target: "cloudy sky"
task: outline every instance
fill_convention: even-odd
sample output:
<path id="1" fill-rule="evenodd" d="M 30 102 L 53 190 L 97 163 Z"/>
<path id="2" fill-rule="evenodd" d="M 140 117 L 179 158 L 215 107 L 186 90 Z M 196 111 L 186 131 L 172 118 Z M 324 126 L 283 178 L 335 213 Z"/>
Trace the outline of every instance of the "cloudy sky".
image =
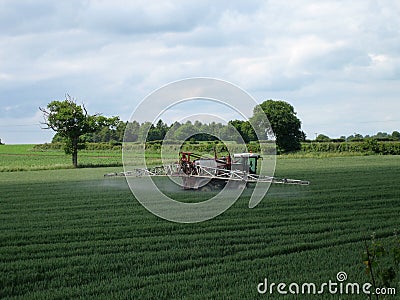
<path id="1" fill-rule="evenodd" d="M 316 133 L 323 133 L 333 137 L 358 133 L 373 134 L 379 131 L 391 132 L 400 128 L 400 1 L 303 1 L 238 1 L 233 4 L 226 1 L 42 1 L 0 0 L 0 138 L 7 143 L 37 143 L 50 141 L 53 133 L 40 129 L 41 115 L 38 108 L 53 100 L 64 100 L 66 92 L 85 104 L 90 113 L 102 113 L 107 116 L 118 115 L 126 121 L 140 101 L 152 91 L 169 82 L 190 77 L 214 77 L 232 82 L 246 90 L 259 102 L 269 99 L 282 99 L 293 105 L 303 123 L 302 127 L 309 138 L 314 138 Z"/>

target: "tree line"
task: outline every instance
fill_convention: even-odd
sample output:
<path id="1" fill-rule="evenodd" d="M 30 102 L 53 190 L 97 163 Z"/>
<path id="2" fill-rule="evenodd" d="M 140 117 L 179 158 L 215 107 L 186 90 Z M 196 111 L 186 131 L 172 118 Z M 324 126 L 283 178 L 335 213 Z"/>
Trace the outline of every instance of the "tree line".
<path id="1" fill-rule="evenodd" d="M 176 122 L 170 125 L 164 123 L 161 119 L 155 124 L 148 122 L 140 123 L 136 121 L 130 122 L 118 120 L 115 126 L 104 126 L 93 132 L 82 135 L 82 141 L 95 143 L 104 142 L 113 143 L 115 144 L 124 142 L 124 136 L 126 142 L 151 142 L 163 140 L 168 132 L 169 139 L 178 141 L 184 139 L 189 136 L 191 140 L 202 141 L 212 141 L 217 140 L 216 136 L 220 136 L 224 140 L 234 141 L 237 137 L 229 126 L 219 123 L 214 122 L 208 123 L 203 123 L 197 120 L 193 122 L 189 121 L 182 123 Z M 229 122 L 240 134 L 246 143 L 257 140 L 255 132 L 248 121 L 236 120 Z M 63 137 L 57 132 L 51 142 L 63 142 Z M 208 134 L 203 132 L 208 132 Z"/>
<path id="2" fill-rule="evenodd" d="M 198 121 L 188 121 L 183 124 L 177 122 L 169 126 L 160 119 L 155 125 L 148 121 L 140 124 L 136 121 L 124 122 L 117 116 L 108 118 L 98 114 L 89 115 L 84 105 L 78 105 L 74 99 L 68 95 L 64 101 L 51 101 L 46 108 L 39 108 L 43 114 L 45 129 L 51 129 L 57 132 L 52 142 L 63 142 L 65 146 L 65 152 L 72 155 L 73 166 L 78 167 L 78 150 L 85 149 L 85 142 L 114 142 L 119 143 L 123 141 L 130 142 L 145 142 L 163 140 L 168 132 L 169 138 L 179 140 L 190 138 L 196 140 L 215 140 L 217 135 L 222 140 L 232 141 L 238 139 L 237 131 L 245 143 L 257 140 L 255 132 L 249 121 L 233 120 L 229 122 L 230 126 L 217 123 L 204 124 Z M 272 127 L 278 151 L 284 152 L 295 151 L 301 148 L 301 141 L 305 139 L 305 134 L 301 130 L 301 122 L 297 117 L 293 107 L 288 102 L 268 100 L 255 107 L 253 111 L 252 122 L 266 134 L 262 139 L 267 139 Z M 264 124 L 263 114 L 267 115 L 271 126 Z"/>
<path id="3" fill-rule="evenodd" d="M 163 140 L 168 130 L 170 139 L 180 140 L 187 135 L 192 136 L 190 140 L 203 141 L 213 141 L 217 139 L 215 135 L 221 136 L 225 140 L 233 141 L 238 137 L 229 128 L 228 126 L 221 123 L 212 122 L 207 124 L 199 121 L 181 123 L 177 122 L 170 125 L 160 120 L 154 125 L 150 122 L 145 122 L 141 124 L 136 121 L 130 122 L 117 119 L 115 126 L 103 126 L 94 132 L 84 134 L 81 139 L 85 142 L 100 143 L 100 142 L 117 144 L 123 142 L 126 129 L 126 142 L 151 142 Z M 374 135 L 363 135 L 355 133 L 354 135 L 344 136 L 337 138 L 332 138 L 323 134 L 318 134 L 314 140 L 307 139 L 305 134 L 301 132 L 300 139 L 301 142 L 360 142 L 369 139 L 373 139 L 379 141 L 400 141 L 400 134 L 397 130 L 391 133 L 379 132 Z M 249 121 L 233 120 L 228 123 L 233 126 L 239 133 L 245 143 L 257 140 L 257 137 Z M 56 133 L 51 142 L 63 142 L 63 139 L 59 133 Z M 198 133 L 196 132 L 210 132 L 210 134 Z"/>
<path id="4" fill-rule="evenodd" d="M 181 140 L 191 136 L 191 140 L 204 141 L 212 141 L 217 139 L 216 136 L 227 141 L 238 141 L 238 132 L 245 143 L 258 140 L 255 132 L 249 121 L 239 120 L 230 120 L 227 125 L 215 122 L 207 123 L 203 123 L 196 120 L 183 123 L 176 122 L 170 125 L 164 123 L 161 119 L 155 124 L 148 122 L 140 123 L 136 121 L 126 122 L 119 119 L 120 118 L 115 116 L 113 120 L 85 133 L 80 136 L 81 142 L 102 142 L 121 143 L 125 140 L 127 142 L 146 142 L 159 141 L 163 140 L 168 132 L 169 139 L 176 140 Z M 284 151 L 294 151 L 300 149 L 300 142 L 305 140 L 306 136 L 301 130 L 301 122 L 297 117 L 293 107 L 289 103 L 282 101 L 267 100 L 259 106 L 254 108 L 253 119 L 253 123 L 257 124 L 263 122 L 256 116 L 259 116 L 260 111 L 266 114 L 275 135 L 278 146 Z M 51 142 L 63 142 L 65 135 L 63 131 L 58 131 Z M 267 124 L 258 124 L 262 127 L 267 127 Z M 232 126 L 236 131 L 232 130 Z"/>
<path id="5" fill-rule="evenodd" d="M 246 143 L 259 140 L 252 125 L 254 124 L 266 134 L 261 139 L 269 139 L 272 129 L 278 153 L 284 153 L 301 150 L 301 142 L 308 141 L 305 134 L 301 129 L 301 122 L 296 113 L 293 106 L 282 100 L 268 100 L 254 107 L 251 122 L 243 120 L 231 120 L 227 125 L 213 122 L 208 124 L 195 120 L 182 123 L 176 122 L 170 125 L 166 124 L 160 119 L 154 124 L 150 122 L 140 123 L 136 121 L 128 122 L 120 120 L 119 116 L 105 117 L 99 114 L 90 115 L 84 105 L 78 105 L 74 99 L 68 95 L 64 101 L 51 101 L 46 108 L 38 108 L 43 112 L 45 129 L 53 129 L 56 133 L 52 142 L 62 142 L 66 153 L 72 155 L 73 166 L 78 167 L 78 150 L 85 148 L 86 144 L 90 142 L 95 143 L 105 142 L 119 144 L 123 142 L 146 142 L 163 141 L 168 132 L 168 139 L 179 141 L 189 139 L 195 141 L 213 141 L 219 139 L 227 141 L 235 141 L 242 140 Z M 378 133 L 376 138 L 382 138 L 400 140 L 400 134 L 395 130 L 391 135 L 384 133 Z M 337 141 L 354 141 L 366 138 L 361 135 L 342 137 Z M 320 133 L 316 138 L 317 142 L 335 141 L 327 136 Z M 264 124 L 265 119 L 262 115 L 267 116 L 270 124 Z"/>
<path id="6" fill-rule="evenodd" d="M 364 136 L 360 134 L 356 133 L 353 135 L 347 136 L 342 136 L 339 138 L 330 138 L 329 136 L 322 134 L 317 135 L 316 139 L 314 140 L 317 142 L 361 142 L 367 140 L 371 140 L 369 139 L 380 141 L 400 141 L 400 132 L 398 131 L 394 131 L 390 134 L 385 132 L 378 132 L 377 134 L 370 136 L 371 135 L 366 135 Z"/>

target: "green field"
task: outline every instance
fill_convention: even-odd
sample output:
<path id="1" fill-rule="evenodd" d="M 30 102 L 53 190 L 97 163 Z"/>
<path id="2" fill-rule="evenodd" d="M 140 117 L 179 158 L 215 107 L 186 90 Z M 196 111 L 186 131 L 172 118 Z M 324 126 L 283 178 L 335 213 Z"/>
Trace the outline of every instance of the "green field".
<path id="1" fill-rule="evenodd" d="M 36 170 L 55 169 L 61 169 L 72 168 L 71 155 L 67 155 L 61 150 L 54 150 L 38 151 L 34 149 L 34 145 L 0 145 L 0 172 Z M 82 166 L 122 166 L 121 155 L 121 151 L 111 150 L 88 151 L 83 150 L 79 152 L 79 164 Z"/>
<path id="2" fill-rule="evenodd" d="M 229 209 L 217 218 L 199 224 L 180 224 L 168 222 L 152 215 L 135 200 L 123 178 L 103 178 L 104 173 L 120 170 L 120 167 L 30 171 L 0 172 L 0 298 L 76 298 L 189 299 L 237 299 L 278 298 L 277 294 L 258 295 L 257 286 L 265 277 L 271 282 L 314 282 L 318 284 L 335 279 L 338 271 L 346 271 L 350 282 L 368 282 L 361 260 L 365 240 L 374 232 L 383 241 L 388 241 L 396 228 L 400 230 L 400 191 L 398 187 L 400 176 L 400 156 L 365 156 L 354 157 L 286 159 L 277 161 L 276 175 L 309 180 L 313 183 L 309 186 L 272 186 L 264 200 L 254 209 L 248 209 L 250 189 Z M 310 296 L 284 297 L 290 299 L 339 299 L 338 295 L 323 294 Z M 184 192 L 177 189 L 174 196 L 182 200 L 197 196 L 198 192 Z M 366 299 L 366 296 L 342 295 L 340 299 Z"/>

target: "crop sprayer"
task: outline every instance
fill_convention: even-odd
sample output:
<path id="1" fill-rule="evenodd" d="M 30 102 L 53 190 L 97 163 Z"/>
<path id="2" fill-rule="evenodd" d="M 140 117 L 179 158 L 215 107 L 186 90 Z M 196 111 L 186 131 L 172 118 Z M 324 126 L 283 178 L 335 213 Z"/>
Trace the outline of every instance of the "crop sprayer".
<path id="1" fill-rule="evenodd" d="M 304 185 L 309 185 L 309 181 L 300 180 L 261 175 L 259 173 L 259 160 L 262 159 L 261 154 L 251 153 L 235 153 L 232 158 L 230 155 L 219 157 L 216 156 L 212 158 L 205 157 L 189 152 L 180 152 L 178 162 L 162 166 L 158 166 L 149 168 L 140 168 L 129 171 L 117 173 L 109 173 L 104 175 L 105 177 L 110 176 L 132 176 L 137 177 L 152 176 L 167 176 L 180 177 L 182 180 L 182 186 L 184 189 L 203 190 L 209 191 L 213 189 L 224 187 L 229 181 L 230 187 L 246 187 L 251 184 L 260 182 L 269 183 Z"/>

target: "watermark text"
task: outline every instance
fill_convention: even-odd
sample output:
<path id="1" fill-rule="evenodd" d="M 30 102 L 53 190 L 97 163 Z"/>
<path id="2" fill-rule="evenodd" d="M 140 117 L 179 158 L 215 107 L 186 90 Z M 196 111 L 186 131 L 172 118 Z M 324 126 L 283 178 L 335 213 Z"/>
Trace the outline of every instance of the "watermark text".
<path id="1" fill-rule="evenodd" d="M 396 295 L 396 288 L 392 287 L 381 287 L 373 288 L 372 284 L 368 282 L 362 284 L 355 282 L 347 282 L 347 274 L 341 271 L 337 273 L 336 280 L 329 280 L 326 282 L 319 284 L 310 282 L 298 283 L 294 282 L 290 283 L 278 282 L 280 283 L 273 282 L 269 282 L 267 278 L 263 278 L 265 279 L 257 285 L 257 290 L 259 294 L 279 294 L 283 295 L 287 294 L 306 295 L 313 295 L 329 293 L 329 294 L 350 295 L 356 295 L 360 294 L 371 295 Z"/>

